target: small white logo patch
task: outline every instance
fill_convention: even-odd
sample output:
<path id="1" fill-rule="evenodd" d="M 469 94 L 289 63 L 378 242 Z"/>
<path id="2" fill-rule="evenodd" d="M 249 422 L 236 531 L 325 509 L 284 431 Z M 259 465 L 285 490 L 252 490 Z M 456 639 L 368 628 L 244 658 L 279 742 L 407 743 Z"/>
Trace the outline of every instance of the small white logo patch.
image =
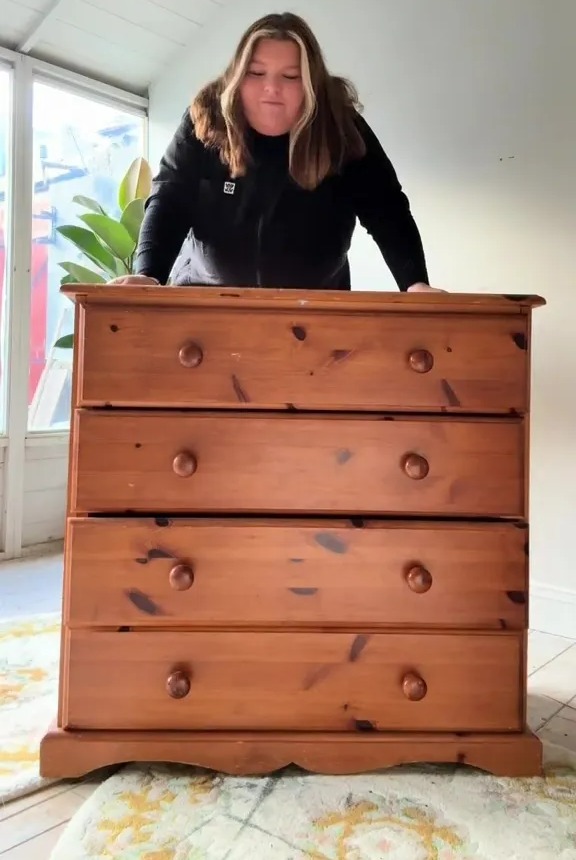
<path id="1" fill-rule="evenodd" d="M 224 185 L 224 193 L 227 194 L 234 194 L 235 188 L 235 183 L 233 182 L 225 182 Z"/>

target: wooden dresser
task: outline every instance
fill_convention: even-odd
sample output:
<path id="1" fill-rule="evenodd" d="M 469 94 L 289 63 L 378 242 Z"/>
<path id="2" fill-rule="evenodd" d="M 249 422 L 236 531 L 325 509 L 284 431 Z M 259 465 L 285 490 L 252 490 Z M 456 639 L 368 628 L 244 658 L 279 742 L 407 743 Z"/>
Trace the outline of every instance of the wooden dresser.
<path id="1" fill-rule="evenodd" d="M 63 290 L 76 303 L 75 354 L 59 711 L 56 724 L 41 741 L 41 773 L 49 777 L 73 777 L 107 764 L 143 760 L 183 762 L 231 773 L 265 773 L 293 762 L 313 772 L 343 773 L 376 769 L 404 762 L 464 762 L 502 775 L 534 775 L 541 771 L 541 742 L 526 728 L 526 656 L 528 609 L 528 488 L 531 312 L 544 301 L 536 296 L 509 296 L 75 285 Z"/>

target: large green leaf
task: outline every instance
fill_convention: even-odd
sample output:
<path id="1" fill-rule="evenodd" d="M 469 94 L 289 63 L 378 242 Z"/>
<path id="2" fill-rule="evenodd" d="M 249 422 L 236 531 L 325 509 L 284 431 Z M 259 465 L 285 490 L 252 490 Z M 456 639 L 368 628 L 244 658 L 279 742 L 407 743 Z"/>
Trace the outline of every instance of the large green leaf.
<path id="1" fill-rule="evenodd" d="M 54 343 L 54 347 L 57 348 L 68 349 L 73 347 L 74 341 L 74 334 L 69 334 L 61 337 Z"/>
<path id="2" fill-rule="evenodd" d="M 83 206 L 83 207 L 100 214 L 106 214 L 105 210 L 102 207 L 97 201 L 92 198 L 82 195 L 76 195 L 72 198 L 75 203 Z"/>
<path id="3" fill-rule="evenodd" d="M 138 198 L 146 198 L 151 194 L 152 174 L 151 169 L 147 161 L 143 158 L 136 158 L 129 167 L 120 185 L 118 195 L 118 203 L 122 211 L 134 200 Z"/>
<path id="4" fill-rule="evenodd" d="M 94 232 L 110 250 L 116 258 L 123 260 L 129 259 L 134 251 L 136 243 L 124 225 L 108 216 L 94 213 L 88 213 L 80 217 Z"/>
<path id="5" fill-rule="evenodd" d="M 58 264 L 72 276 L 75 282 L 80 283 L 105 283 L 105 279 L 99 274 L 88 268 L 73 262 L 62 262 Z"/>
<path id="6" fill-rule="evenodd" d="M 137 244 L 145 209 L 145 200 L 142 198 L 136 198 L 129 203 L 125 209 L 121 217 L 121 222 L 126 228 L 133 240 Z"/>
<path id="7" fill-rule="evenodd" d="M 116 263 L 116 275 L 119 276 L 127 274 L 132 274 L 131 267 L 132 263 L 131 259 L 125 263 L 125 262 L 117 258 Z"/>
<path id="8" fill-rule="evenodd" d="M 70 241 L 104 272 L 115 277 L 118 275 L 118 265 L 113 255 L 107 250 L 93 233 L 85 228 L 73 225 L 64 225 L 56 228 L 59 233 Z"/>

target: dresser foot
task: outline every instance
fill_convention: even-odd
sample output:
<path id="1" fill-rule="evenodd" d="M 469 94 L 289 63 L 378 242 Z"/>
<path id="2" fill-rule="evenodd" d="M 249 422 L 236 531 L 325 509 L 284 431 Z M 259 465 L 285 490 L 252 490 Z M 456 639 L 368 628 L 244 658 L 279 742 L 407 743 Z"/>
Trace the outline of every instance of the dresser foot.
<path id="1" fill-rule="evenodd" d="M 404 764 L 427 763 L 458 763 L 474 767 L 500 776 L 519 777 L 539 776 L 542 772 L 542 748 L 540 740 L 529 731 L 515 734 L 470 734 L 396 733 L 355 736 L 345 733 L 153 732 L 105 731 L 70 731 L 54 727 L 42 738 L 40 754 L 40 773 L 47 778 L 76 778 L 105 766 L 134 762 L 167 762 L 188 764 L 229 774 L 250 775 L 270 773 L 293 763 L 310 772 L 329 774 L 350 774 L 384 769 Z"/>

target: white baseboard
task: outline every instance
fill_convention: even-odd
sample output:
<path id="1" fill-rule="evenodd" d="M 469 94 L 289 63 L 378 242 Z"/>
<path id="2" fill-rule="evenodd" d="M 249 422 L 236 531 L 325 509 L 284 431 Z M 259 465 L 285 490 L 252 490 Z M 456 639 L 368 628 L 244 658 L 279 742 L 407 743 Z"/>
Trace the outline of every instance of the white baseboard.
<path id="1" fill-rule="evenodd" d="M 17 561 L 22 559 L 39 557 L 62 553 L 64 548 L 64 540 L 61 538 L 46 542 L 32 545 L 21 548 L 20 555 L 16 557 L 12 556 L 8 556 L 4 551 L 0 552 L 0 562 L 5 561 Z"/>
<path id="2" fill-rule="evenodd" d="M 564 589 L 535 582 L 530 585 L 530 629 L 536 630 L 569 638 L 576 639 L 576 590 Z"/>

